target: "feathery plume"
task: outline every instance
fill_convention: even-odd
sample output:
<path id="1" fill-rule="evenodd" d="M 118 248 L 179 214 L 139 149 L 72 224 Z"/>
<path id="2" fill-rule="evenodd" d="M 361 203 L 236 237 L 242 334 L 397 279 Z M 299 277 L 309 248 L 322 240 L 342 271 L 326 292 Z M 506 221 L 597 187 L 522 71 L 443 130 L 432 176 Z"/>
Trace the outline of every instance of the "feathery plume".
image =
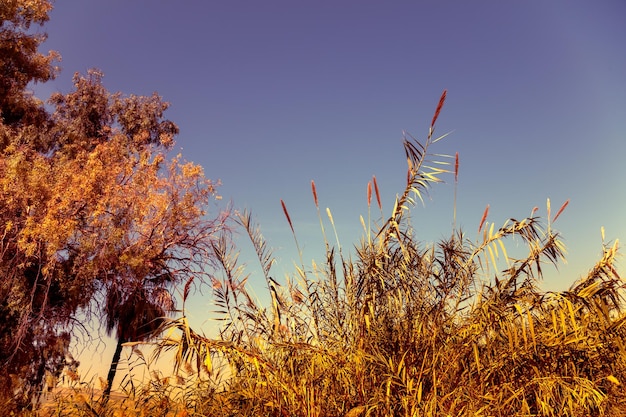
<path id="1" fill-rule="evenodd" d="M 185 284 L 183 292 L 183 301 L 186 301 L 189 295 L 189 294 L 191 287 L 192 284 L 194 280 L 194 276 L 191 276 Z"/>
<path id="2" fill-rule="evenodd" d="M 490 205 L 488 204 L 484 212 L 479 225 L 478 232 L 480 233 L 481 230 L 483 226 L 488 215 Z"/>
<path id="3" fill-rule="evenodd" d="M 374 185 L 375 194 L 376 194 L 377 203 L 379 207 L 379 209 L 383 209 L 382 208 L 381 200 L 379 190 L 377 183 L 376 177 L 374 176 L 373 175 L 372 181 Z"/>
<path id="4" fill-rule="evenodd" d="M 334 225 L 334 222 L 332 214 L 329 208 L 326 209 L 327 215 L 331 223 L 331 225 L 335 226 Z"/>
<path id="5" fill-rule="evenodd" d="M 316 187 L 314 182 L 312 179 L 311 183 L 312 191 L 314 199 L 315 206 L 318 208 L 319 208 L 318 201 L 318 199 L 316 191 Z"/>
<path id="6" fill-rule="evenodd" d="M 434 127 L 436 121 L 439 115 L 445 101 L 447 93 L 447 90 L 444 90 L 440 98 L 440 100 L 436 109 L 435 113 L 431 122 L 431 128 Z"/>
<path id="7" fill-rule="evenodd" d="M 567 206 L 568 205 L 570 200 L 569 199 L 564 202 L 564 203 L 560 208 L 552 220 L 552 222 L 556 221 L 556 220 L 564 210 Z"/>
<path id="8" fill-rule="evenodd" d="M 294 234 L 295 232 L 295 231 L 293 227 L 292 222 L 291 220 L 285 204 L 283 200 L 281 199 L 280 201 L 285 215 L 287 219 L 291 229 Z"/>

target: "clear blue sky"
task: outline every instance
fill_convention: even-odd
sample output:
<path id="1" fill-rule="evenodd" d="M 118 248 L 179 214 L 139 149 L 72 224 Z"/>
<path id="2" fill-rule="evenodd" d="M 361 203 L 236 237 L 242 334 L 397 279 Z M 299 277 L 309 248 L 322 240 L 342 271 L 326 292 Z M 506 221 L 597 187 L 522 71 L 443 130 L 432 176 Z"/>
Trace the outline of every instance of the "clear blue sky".
<path id="1" fill-rule="evenodd" d="M 251 208 L 281 262 L 274 271 L 280 280 L 296 260 L 291 235 L 280 206 L 281 197 L 286 202 L 308 262 L 321 253 L 322 242 L 309 182 L 315 179 L 322 208 L 331 207 L 344 249 L 357 242 L 360 231 L 359 214 L 366 215 L 366 184 L 376 174 L 388 216 L 396 193 L 402 192 L 407 167 L 402 146 L 402 129 L 423 140 L 443 88 L 449 93 L 436 132 L 454 132 L 434 151 L 460 155 L 457 222 L 473 237 L 486 204 L 491 205 L 489 220 L 501 225 L 508 217 L 526 217 L 536 205 L 544 215 L 547 197 L 555 209 L 568 199 L 572 201 L 557 223 L 569 250 L 568 264 L 546 276 L 545 289 L 564 289 L 591 268 L 601 252 L 600 228 L 604 225 L 608 240 L 626 239 L 626 168 L 626 4 L 623 0 L 589 1 L 357 1 L 97 1 L 57 1 L 46 29 L 50 38 L 43 48 L 61 52 L 63 71 L 56 81 L 37 88 L 38 95 L 70 90 L 72 73 L 94 67 L 103 70 L 108 90 L 147 95 L 157 90 L 172 106 L 166 116 L 181 126 L 177 144 L 186 158 L 202 165 L 208 177 L 222 180 L 221 195 L 238 208 Z M 413 217 L 419 238 L 429 242 L 451 233 L 453 187 L 452 182 L 435 187 L 425 207 L 416 207 Z M 195 304 L 195 316 L 201 322 L 210 300 L 204 299 Z M 241 253 L 245 260 L 250 252 L 244 241 Z"/>

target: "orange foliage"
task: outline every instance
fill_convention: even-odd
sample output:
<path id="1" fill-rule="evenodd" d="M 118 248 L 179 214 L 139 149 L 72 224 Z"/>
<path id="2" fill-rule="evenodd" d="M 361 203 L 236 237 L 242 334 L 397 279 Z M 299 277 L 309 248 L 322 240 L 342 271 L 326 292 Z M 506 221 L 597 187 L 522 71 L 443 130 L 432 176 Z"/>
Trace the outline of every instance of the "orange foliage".
<path id="1" fill-rule="evenodd" d="M 48 1 L 16 0 L 0 8 L 0 22 L 12 22 L 0 35 L 0 49 L 4 55 L 0 67 L 0 275 L 0 387 L 0 397 L 22 395 L 21 402 L 26 404 L 42 383 L 44 370 L 59 373 L 65 364 L 70 338 L 78 313 L 87 319 L 94 315 L 102 317 L 109 331 L 115 330 L 119 338 L 143 337 L 148 330 L 145 316 L 118 311 L 121 307 L 153 306 L 155 313 L 173 310 L 172 289 L 195 278 L 201 279 L 211 267 L 214 236 L 224 228 L 225 213 L 209 219 L 208 212 L 218 184 L 206 178 L 201 167 L 178 157 L 168 158 L 178 127 L 162 117 L 169 106 L 157 94 L 147 97 L 109 93 L 102 84 L 102 74 L 92 69 L 86 76 L 74 75 L 74 90 L 68 94 L 54 93 L 49 101 L 55 110 L 50 112 L 24 89 L 29 82 L 50 80 L 57 70 L 51 65 L 58 55 L 40 55 L 36 49 L 46 36 L 27 34 L 30 23 L 44 23 L 51 7 Z"/>

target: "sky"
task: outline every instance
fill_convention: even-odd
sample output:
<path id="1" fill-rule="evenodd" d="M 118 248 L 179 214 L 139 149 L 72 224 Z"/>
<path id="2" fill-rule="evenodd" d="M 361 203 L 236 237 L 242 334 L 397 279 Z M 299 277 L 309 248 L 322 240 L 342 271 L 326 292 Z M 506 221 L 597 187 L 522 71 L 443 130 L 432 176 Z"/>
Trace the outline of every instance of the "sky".
<path id="1" fill-rule="evenodd" d="M 156 91 L 172 105 L 165 115 L 180 127 L 176 148 L 186 159 L 202 165 L 208 178 L 221 179 L 222 204 L 251 210 L 279 261 L 274 270 L 277 280 L 294 271 L 297 253 L 279 201 L 285 200 L 307 264 L 314 258 L 321 262 L 323 242 L 309 183 L 314 179 L 322 209 L 330 207 L 343 249 L 348 251 L 361 237 L 360 215 L 367 215 L 366 188 L 373 175 L 378 179 L 385 216 L 390 215 L 395 196 L 403 191 L 406 175 L 406 161 L 402 144 L 403 130 L 423 141 L 442 91 L 447 89 L 447 100 L 438 121 L 435 133 L 450 135 L 433 146 L 433 152 L 460 156 L 456 223 L 473 238 L 486 205 L 491 206 L 488 220 L 499 226 L 507 219 L 527 217 L 536 205 L 544 216 L 548 197 L 554 210 L 569 198 L 570 203 L 556 224 L 568 248 L 568 263 L 548 271 L 542 288 L 562 291 L 587 272 L 599 258 L 602 248 L 600 228 L 605 227 L 607 241 L 626 238 L 626 203 L 624 159 L 626 155 L 626 3 L 621 0 L 504 2 L 495 0 L 453 1 L 234 1 L 57 0 L 45 29 L 49 37 L 42 49 L 60 51 L 62 71 L 56 80 L 34 88 L 42 99 L 54 91 L 70 92 L 72 73 L 98 67 L 103 73 L 106 88 L 128 94 L 149 95 Z M 434 186 L 424 204 L 416 206 L 412 216 L 418 239 L 428 243 L 450 235 L 453 215 L 453 177 L 447 176 L 446 183 Z M 263 281 L 246 240 L 240 239 L 241 259 L 249 265 L 251 284 L 263 292 Z M 216 326 L 202 319 L 212 308 L 207 294 L 191 303 L 189 314 L 200 327 Z M 109 350 L 104 351 L 101 361 L 108 366 Z"/>

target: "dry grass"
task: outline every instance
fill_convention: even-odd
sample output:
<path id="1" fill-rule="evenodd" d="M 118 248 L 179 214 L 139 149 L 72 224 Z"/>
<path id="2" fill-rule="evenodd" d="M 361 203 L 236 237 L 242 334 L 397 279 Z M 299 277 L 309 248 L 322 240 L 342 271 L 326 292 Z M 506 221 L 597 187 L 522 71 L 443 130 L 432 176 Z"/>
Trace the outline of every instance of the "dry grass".
<path id="1" fill-rule="evenodd" d="M 413 205 L 444 175 L 458 175 L 459 159 L 432 154 L 431 147 L 446 136 L 434 137 L 435 124 L 445 100 L 444 91 L 423 144 L 406 134 L 404 144 L 408 165 L 406 188 L 397 198 L 389 216 L 384 215 L 375 177 L 367 187 L 368 214 L 362 239 L 356 246 L 354 258 L 345 256 L 339 244 L 331 244 L 326 236 L 327 224 L 338 242 L 331 211 L 322 216 L 314 182 L 312 190 L 327 251 L 323 262 L 306 265 L 301 262 L 283 284 L 270 276 L 275 257 L 249 212 L 241 214 L 237 220 L 253 242 L 272 303 L 263 306 L 249 293 L 246 273 L 237 262 L 237 252 L 225 238 L 214 246 L 223 270 L 212 282 L 216 307 L 223 317 L 220 337 L 211 339 L 192 331 L 184 317 L 168 321 L 159 352 L 173 351 L 177 375 L 185 375 L 175 391 L 167 384 L 155 384 L 132 399 L 145 414 L 111 412 L 97 415 L 176 415 L 178 406 L 192 416 L 502 416 L 626 416 L 626 398 L 622 385 L 626 379 L 624 284 L 614 268 L 618 242 L 603 242 L 603 256 L 589 272 L 564 292 L 542 292 L 539 287 L 545 265 L 556 264 L 564 258 L 564 246 L 552 223 L 562 213 L 567 201 L 551 220 L 549 204 L 546 222 L 533 209 L 530 217 L 519 220 L 511 219 L 499 227 L 488 221 L 487 206 L 474 240 L 455 227 L 449 237 L 428 245 L 416 240 L 408 216 Z M 525 254 L 515 259 L 508 255 L 507 244 L 513 238 L 525 248 Z M 372 185 L 380 213 L 379 225 L 371 220 Z M 299 251 L 294 225 L 284 201 L 280 202 Z"/>

